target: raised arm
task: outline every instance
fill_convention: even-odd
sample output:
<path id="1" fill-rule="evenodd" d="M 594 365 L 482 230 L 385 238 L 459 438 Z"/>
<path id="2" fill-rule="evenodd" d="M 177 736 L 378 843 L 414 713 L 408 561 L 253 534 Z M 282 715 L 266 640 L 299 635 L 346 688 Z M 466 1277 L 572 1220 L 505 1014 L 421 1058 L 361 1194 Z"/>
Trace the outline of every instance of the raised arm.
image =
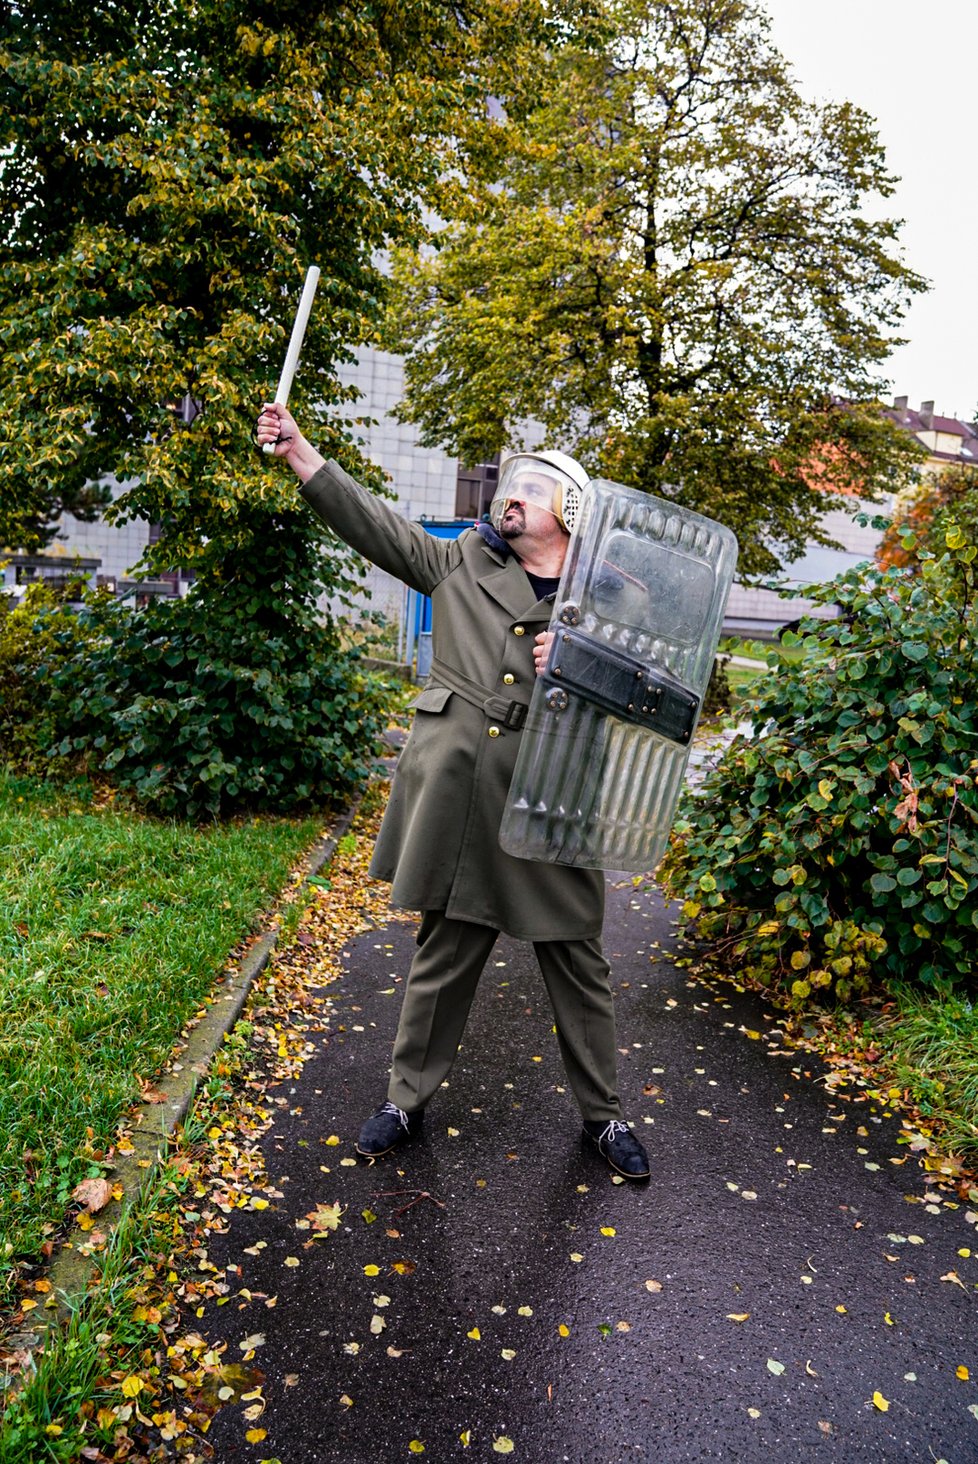
<path id="1" fill-rule="evenodd" d="M 276 456 L 285 458 L 299 479 L 307 502 L 339 537 L 367 559 L 421 593 L 429 594 L 461 560 L 457 541 L 433 538 L 418 524 L 405 520 L 386 503 L 353 480 L 335 461 L 325 459 L 302 434 L 287 408 L 278 403 L 265 404 L 257 422 L 256 439 L 262 447 L 271 442 Z"/>

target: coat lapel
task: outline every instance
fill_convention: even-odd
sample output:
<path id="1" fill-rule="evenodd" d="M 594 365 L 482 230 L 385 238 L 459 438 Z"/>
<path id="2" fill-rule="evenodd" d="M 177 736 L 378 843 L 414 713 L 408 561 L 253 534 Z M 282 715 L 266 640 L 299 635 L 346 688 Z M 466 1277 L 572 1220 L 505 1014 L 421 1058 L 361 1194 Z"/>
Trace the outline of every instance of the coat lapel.
<path id="1" fill-rule="evenodd" d="M 490 561 L 485 572 L 477 575 L 481 589 L 506 610 L 514 619 L 537 620 L 549 621 L 552 611 L 550 603 L 536 601 L 527 577 L 515 557 L 511 557 L 501 564 L 491 550 L 486 552 Z"/>

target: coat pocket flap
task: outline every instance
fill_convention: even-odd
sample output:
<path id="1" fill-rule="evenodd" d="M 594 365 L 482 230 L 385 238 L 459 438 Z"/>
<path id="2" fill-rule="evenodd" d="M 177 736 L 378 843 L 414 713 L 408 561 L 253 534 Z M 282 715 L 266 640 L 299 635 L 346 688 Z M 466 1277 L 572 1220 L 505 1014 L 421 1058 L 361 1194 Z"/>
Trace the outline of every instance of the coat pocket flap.
<path id="1" fill-rule="evenodd" d="M 434 713 L 442 712 L 453 694 L 451 688 L 432 686 L 422 690 L 418 696 L 411 704 L 412 710 Z"/>

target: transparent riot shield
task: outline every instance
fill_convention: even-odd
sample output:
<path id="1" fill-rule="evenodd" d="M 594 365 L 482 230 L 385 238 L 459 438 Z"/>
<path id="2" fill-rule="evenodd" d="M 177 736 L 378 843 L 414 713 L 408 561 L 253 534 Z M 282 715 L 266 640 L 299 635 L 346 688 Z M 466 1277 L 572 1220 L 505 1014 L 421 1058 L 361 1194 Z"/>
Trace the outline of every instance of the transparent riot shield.
<path id="1" fill-rule="evenodd" d="M 620 870 L 652 871 L 664 852 L 704 694 L 708 684 L 737 556 L 736 538 L 727 528 L 678 506 L 600 479 L 588 486 L 582 512 L 571 537 L 550 626 L 554 636 L 546 672 L 536 679 L 500 832 L 503 850 L 529 860 Z"/>

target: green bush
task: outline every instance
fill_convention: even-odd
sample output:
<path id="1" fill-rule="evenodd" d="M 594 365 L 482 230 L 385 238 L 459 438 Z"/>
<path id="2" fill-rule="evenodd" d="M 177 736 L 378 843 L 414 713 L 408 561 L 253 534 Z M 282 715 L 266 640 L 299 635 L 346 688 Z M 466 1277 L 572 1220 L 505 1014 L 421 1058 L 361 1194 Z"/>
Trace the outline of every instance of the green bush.
<path id="1" fill-rule="evenodd" d="M 820 992 L 843 1000 L 900 976 L 928 984 L 974 977 L 978 916 L 978 581 L 975 545 L 951 524 L 941 558 L 918 550 L 915 571 L 857 569 L 810 593 L 820 603 L 839 605 L 839 620 L 808 620 L 784 644 L 805 651 L 794 663 L 770 651 L 768 673 L 753 684 L 742 713 L 753 721 L 754 737 L 737 739 L 695 795 L 686 795 L 660 875 L 669 894 L 684 899 L 684 913 L 715 946 L 718 956 L 749 979 L 780 989 L 800 1004 Z"/>
<path id="2" fill-rule="evenodd" d="M 54 666 L 84 651 L 92 638 L 85 622 L 65 604 L 65 591 L 39 582 L 29 587 L 20 603 L 13 608 L 5 596 L 0 595 L 0 760 L 7 766 L 26 772 L 52 771 L 48 750 L 57 736 L 58 710 L 50 678 Z"/>
<path id="3" fill-rule="evenodd" d="M 341 649 L 331 626 L 286 617 L 272 624 L 248 603 L 249 590 L 229 586 L 225 596 L 193 594 L 182 600 L 159 600 L 138 611 L 108 600 L 91 606 L 91 622 L 98 638 L 83 654 L 63 662 L 53 675 L 62 706 L 63 736 L 56 750 L 60 756 L 82 758 L 158 813 L 221 816 L 239 807 L 287 809 L 308 801 L 347 797 L 365 778 L 380 729 L 380 682 L 358 673 L 358 655 Z"/>

